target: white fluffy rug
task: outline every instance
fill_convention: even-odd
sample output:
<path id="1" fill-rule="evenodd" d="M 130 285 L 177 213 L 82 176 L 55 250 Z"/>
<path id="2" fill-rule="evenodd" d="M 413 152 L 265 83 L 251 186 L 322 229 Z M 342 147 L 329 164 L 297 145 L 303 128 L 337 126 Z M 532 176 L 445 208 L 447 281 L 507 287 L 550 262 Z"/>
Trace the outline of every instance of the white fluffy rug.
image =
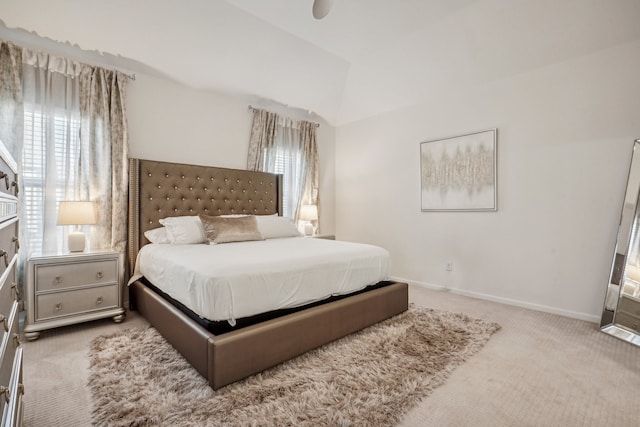
<path id="1" fill-rule="evenodd" d="M 389 426 L 397 424 L 405 412 L 446 380 L 451 371 L 479 350 L 501 326 L 464 315 L 411 306 L 409 311 L 248 378 L 213 392 L 207 383 L 153 328 L 124 330 L 111 335 L 98 337 L 92 343 L 90 353 L 91 366 L 89 384 L 92 394 L 94 426 L 279 426 Z"/>

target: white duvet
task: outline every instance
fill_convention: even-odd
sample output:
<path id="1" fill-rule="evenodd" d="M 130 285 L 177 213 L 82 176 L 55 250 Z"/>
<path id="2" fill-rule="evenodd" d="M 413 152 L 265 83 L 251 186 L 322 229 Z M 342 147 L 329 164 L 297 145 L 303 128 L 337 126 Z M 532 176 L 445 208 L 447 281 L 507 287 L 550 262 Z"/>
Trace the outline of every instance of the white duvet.
<path id="1" fill-rule="evenodd" d="M 290 308 L 325 299 L 333 295 L 347 294 L 389 278 L 389 252 L 377 246 L 303 237 L 293 237 L 257 241 L 241 242 L 213 245 L 200 244 L 186 245 L 151 244 L 144 246 L 138 254 L 133 280 L 143 276 L 160 289 L 204 318 L 215 321 L 226 320 L 233 326 L 236 319 L 283 308 Z"/>

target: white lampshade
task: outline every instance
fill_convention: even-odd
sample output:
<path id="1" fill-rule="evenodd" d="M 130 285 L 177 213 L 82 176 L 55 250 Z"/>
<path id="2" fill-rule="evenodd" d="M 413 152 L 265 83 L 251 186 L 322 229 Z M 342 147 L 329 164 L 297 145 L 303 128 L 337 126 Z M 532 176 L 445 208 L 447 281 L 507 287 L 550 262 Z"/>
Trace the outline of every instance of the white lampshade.
<path id="1" fill-rule="evenodd" d="M 61 201 L 59 205 L 57 223 L 59 225 L 85 225 L 96 224 L 97 220 L 96 211 L 94 203 L 89 201 Z"/>
<path id="2" fill-rule="evenodd" d="M 316 205 L 302 205 L 300 210 L 299 219 L 302 220 L 309 221 L 313 221 L 318 219 L 318 210 Z"/>
<path id="3" fill-rule="evenodd" d="M 93 202 L 85 201 L 61 201 L 59 205 L 57 223 L 59 225 L 88 225 L 97 223 L 97 218 L 95 206 Z M 72 252 L 79 252 L 84 251 L 86 242 L 86 235 L 82 232 L 77 230 L 69 233 L 68 238 L 68 249 Z"/>

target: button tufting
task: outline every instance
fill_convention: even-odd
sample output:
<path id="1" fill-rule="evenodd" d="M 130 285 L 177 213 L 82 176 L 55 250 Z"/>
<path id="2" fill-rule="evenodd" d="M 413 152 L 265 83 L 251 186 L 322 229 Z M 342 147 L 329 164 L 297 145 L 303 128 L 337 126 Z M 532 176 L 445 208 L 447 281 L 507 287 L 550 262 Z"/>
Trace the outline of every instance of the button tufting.
<path id="1" fill-rule="evenodd" d="M 148 173 L 148 176 L 150 177 L 153 175 L 150 173 Z"/>

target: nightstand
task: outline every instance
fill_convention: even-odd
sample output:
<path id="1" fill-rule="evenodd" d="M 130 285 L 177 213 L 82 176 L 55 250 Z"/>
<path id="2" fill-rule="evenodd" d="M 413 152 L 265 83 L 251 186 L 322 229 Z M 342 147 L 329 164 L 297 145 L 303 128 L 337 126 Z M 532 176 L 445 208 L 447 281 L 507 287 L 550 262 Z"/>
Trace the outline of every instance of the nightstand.
<path id="1" fill-rule="evenodd" d="M 307 237 L 314 238 L 331 240 L 335 240 L 335 235 L 327 234 L 316 234 L 318 235 L 314 235 L 306 236 Z"/>
<path id="2" fill-rule="evenodd" d="M 42 330 L 109 317 L 118 323 L 124 320 L 125 311 L 123 307 L 120 283 L 120 274 L 121 256 L 118 252 L 104 251 L 71 253 L 33 256 L 27 261 L 27 316 L 24 332 L 27 340 L 36 340 Z"/>

